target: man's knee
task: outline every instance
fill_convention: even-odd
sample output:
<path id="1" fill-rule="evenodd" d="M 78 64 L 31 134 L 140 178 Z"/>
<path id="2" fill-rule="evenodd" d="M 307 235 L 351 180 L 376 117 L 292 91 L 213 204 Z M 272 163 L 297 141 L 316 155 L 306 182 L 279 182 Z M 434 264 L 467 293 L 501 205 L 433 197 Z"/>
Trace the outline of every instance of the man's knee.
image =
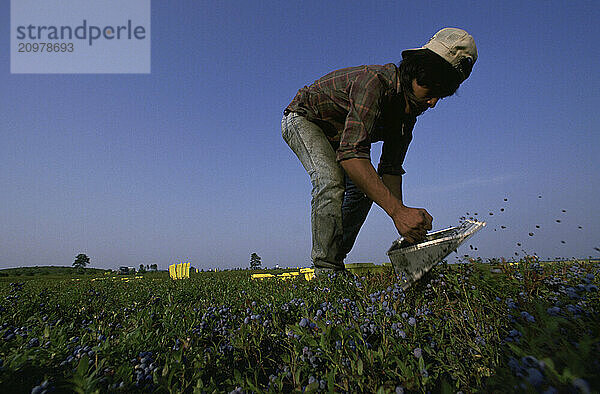
<path id="1" fill-rule="evenodd" d="M 311 182 L 313 187 L 311 195 L 312 194 L 313 199 L 324 197 L 341 201 L 343 200 L 344 192 L 344 187 L 343 178 L 339 176 L 339 174 L 334 171 L 330 172 L 322 171 L 311 174 Z"/>

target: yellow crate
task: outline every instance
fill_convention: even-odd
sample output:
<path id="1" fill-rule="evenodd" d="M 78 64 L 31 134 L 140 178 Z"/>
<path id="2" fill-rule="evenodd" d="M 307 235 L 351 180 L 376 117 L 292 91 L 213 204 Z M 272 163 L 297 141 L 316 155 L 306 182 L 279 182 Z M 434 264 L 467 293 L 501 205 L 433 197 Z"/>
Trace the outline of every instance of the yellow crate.
<path id="1" fill-rule="evenodd" d="M 258 274 L 253 274 L 251 275 L 251 279 L 258 279 L 262 280 L 266 278 L 273 278 L 276 276 L 272 274 L 262 273 L 256 273 Z"/>
<path id="2" fill-rule="evenodd" d="M 288 273 L 284 273 L 277 275 L 278 279 L 284 280 L 293 279 L 299 275 L 300 275 L 300 272 L 286 272 Z"/>
<path id="3" fill-rule="evenodd" d="M 173 279 L 187 279 L 191 276 L 189 276 L 190 272 L 190 263 L 180 263 L 178 264 L 174 264 L 169 266 L 169 270 L 170 276 Z"/>
<path id="4" fill-rule="evenodd" d="M 305 279 L 308 281 L 312 280 L 314 277 L 314 269 L 312 268 L 303 268 L 299 270 L 301 274 L 304 274 Z"/>
<path id="5" fill-rule="evenodd" d="M 312 279 L 314 274 L 314 269 L 310 268 L 303 268 L 298 271 L 287 272 L 277 275 L 265 273 L 259 273 L 251 275 L 251 279 L 260 279 L 260 280 L 268 278 L 273 278 L 281 280 L 288 280 L 297 278 L 303 275 L 306 280 L 308 281 Z"/>

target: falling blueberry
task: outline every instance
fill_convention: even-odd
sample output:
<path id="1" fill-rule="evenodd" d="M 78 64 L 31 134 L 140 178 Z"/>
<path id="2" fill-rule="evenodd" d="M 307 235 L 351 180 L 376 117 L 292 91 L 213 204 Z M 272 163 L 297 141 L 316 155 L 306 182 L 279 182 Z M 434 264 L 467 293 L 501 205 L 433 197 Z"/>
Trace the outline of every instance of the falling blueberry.
<path id="1" fill-rule="evenodd" d="M 578 226 L 578 229 L 582 229 L 582 226 Z"/>
<path id="2" fill-rule="evenodd" d="M 538 225 L 534 226 L 539 229 L 541 227 Z"/>
<path id="3" fill-rule="evenodd" d="M 504 198 L 504 201 L 507 201 L 507 198 Z"/>
<path id="4" fill-rule="evenodd" d="M 493 212 L 490 212 L 489 215 L 493 215 Z"/>
<path id="5" fill-rule="evenodd" d="M 534 234 L 535 233 L 531 232 L 530 231 L 529 236 L 533 236 Z"/>
<path id="6" fill-rule="evenodd" d="M 517 243 L 517 246 L 521 246 L 521 243 Z"/>
<path id="7" fill-rule="evenodd" d="M 561 243 L 565 244 L 566 243 L 563 239 L 561 242 Z"/>
<path id="8" fill-rule="evenodd" d="M 540 199 L 543 197 L 540 195 L 537 197 Z"/>
<path id="9" fill-rule="evenodd" d="M 565 213 L 567 211 L 563 209 L 562 212 Z"/>
<path id="10" fill-rule="evenodd" d="M 558 223 L 562 222 L 558 219 L 555 221 Z"/>
<path id="11" fill-rule="evenodd" d="M 504 212 L 504 208 L 501 208 L 500 211 L 503 212 Z"/>
<path id="12" fill-rule="evenodd" d="M 502 229 L 505 229 L 507 227 L 505 226 L 501 226 Z"/>

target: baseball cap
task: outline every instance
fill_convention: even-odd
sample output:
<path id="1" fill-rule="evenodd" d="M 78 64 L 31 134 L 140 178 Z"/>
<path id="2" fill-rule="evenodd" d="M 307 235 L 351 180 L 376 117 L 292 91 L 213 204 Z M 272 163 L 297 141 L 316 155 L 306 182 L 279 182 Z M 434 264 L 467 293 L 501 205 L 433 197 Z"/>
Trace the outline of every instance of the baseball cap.
<path id="1" fill-rule="evenodd" d="M 472 36 L 462 29 L 456 28 L 444 28 L 437 32 L 423 47 L 405 50 L 401 53 L 403 58 L 418 50 L 428 49 L 439 55 L 448 62 L 458 71 L 461 76 L 461 82 L 467 79 L 478 56 L 475 42 Z"/>

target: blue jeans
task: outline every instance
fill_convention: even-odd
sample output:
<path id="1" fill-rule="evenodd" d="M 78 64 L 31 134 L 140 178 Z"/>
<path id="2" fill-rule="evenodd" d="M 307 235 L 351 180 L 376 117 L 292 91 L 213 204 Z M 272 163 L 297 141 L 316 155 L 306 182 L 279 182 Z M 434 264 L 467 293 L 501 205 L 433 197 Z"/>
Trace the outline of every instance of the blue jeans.
<path id="1" fill-rule="evenodd" d="M 315 267 L 320 268 L 344 269 L 344 259 L 351 250 L 373 202 L 353 183 L 336 160 L 335 151 L 319 126 L 294 113 L 290 113 L 282 118 L 282 135 L 284 139 L 297 156 L 310 177 L 312 185 L 311 215 L 312 243 L 311 258 Z"/>

